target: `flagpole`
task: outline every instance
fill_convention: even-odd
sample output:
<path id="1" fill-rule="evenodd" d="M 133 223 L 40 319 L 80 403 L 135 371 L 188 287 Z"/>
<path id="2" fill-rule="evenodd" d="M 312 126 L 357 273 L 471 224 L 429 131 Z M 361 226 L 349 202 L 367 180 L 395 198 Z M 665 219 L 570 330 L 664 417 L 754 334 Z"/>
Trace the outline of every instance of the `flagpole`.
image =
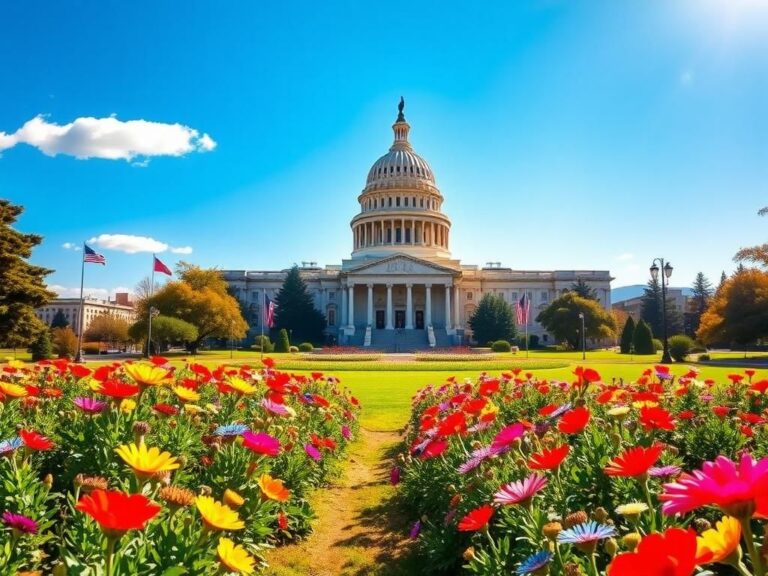
<path id="1" fill-rule="evenodd" d="M 266 310 L 265 308 L 266 304 L 266 292 L 264 287 L 262 290 L 262 304 L 260 316 L 261 335 L 260 342 L 260 360 L 263 360 L 264 346 L 264 317 Z"/>
<path id="2" fill-rule="evenodd" d="M 83 321 L 84 313 L 84 295 L 83 297 L 84 288 L 85 241 L 83 242 L 83 250 L 81 260 L 81 275 L 80 298 L 80 305 L 78 325 L 79 329 L 78 334 L 78 346 L 75 361 L 79 363 L 84 361 L 82 354 Z"/>
<path id="3" fill-rule="evenodd" d="M 147 357 L 151 357 L 151 341 L 152 319 L 152 306 L 150 300 L 148 308 L 148 328 L 147 351 Z M 153 295 L 154 289 L 155 260 L 155 254 L 153 253 L 152 267 L 150 289 L 150 294 L 149 298 L 151 299 Z"/>

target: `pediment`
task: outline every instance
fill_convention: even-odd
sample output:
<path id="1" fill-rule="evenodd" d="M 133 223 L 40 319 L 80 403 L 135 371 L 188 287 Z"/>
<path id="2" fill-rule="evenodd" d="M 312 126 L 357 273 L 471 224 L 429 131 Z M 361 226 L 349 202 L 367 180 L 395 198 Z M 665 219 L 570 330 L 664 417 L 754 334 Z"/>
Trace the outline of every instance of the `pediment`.
<path id="1" fill-rule="evenodd" d="M 394 255 L 372 262 L 368 262 L 349 270 L 349 275 L 364 274 L 389 275 L 453 275 L 457 272 L 450 268 L 424 260 L 405 255 Z"/>

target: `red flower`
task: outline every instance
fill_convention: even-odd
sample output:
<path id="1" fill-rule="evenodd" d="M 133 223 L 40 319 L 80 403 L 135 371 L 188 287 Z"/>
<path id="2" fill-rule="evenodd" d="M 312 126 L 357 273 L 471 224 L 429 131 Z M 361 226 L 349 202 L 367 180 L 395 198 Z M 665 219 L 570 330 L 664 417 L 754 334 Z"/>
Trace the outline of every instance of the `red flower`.
<path id="1" fill-rule="evenodd" d="M 444 418 L 438 425 L 438 434 L 441 436 L 448 436 L 465 432 L 467 427 L 466 419 L 463 412 L 455 412 Z"/>
<path id="2" fill-rule="evenodd" d="M 752 384 L 750 388 L 752 390 L 760 393 L 764 393 L 768 392 L 768 379 L 763 379 Z"/>
<path id="3" fill-rule="evenodd" d="M 141 494 L 134 494 L 130 495 L 119 491 L 111 491 L 96 489 L 88 495 L 82 497 L 76 506 L 76 509 L 87 514 L 98 522 L 103 532 L 111 537 L 118 537 L 127 531 L 133 529 L 143 529 L 146 523 L 161 510 L 161 506 L 154 504 L 145 496 Z"/>
<path id="4" fill-rule="evenodd" d="M 689 420 L 695 417 L 695 412 L 691 410 L 684 410 L 678 413 L 678 418 L 682 420 Z"/>
<path id="5" fill-rule="evenodd" d="M 658 429 L 671 431 L 675 429 L 675 425 L 668 412 L 662 408 L 658 407 L 644 407 L 640 409 L 640 414 L 639 421 L 647 431 Z"/>
<path id="6" fill-rule="evenodd" d="M 114 369 L 111 365 L 106 365 L 100 367 L 95 370 L 93 374 L 93 378 L 101 382 L 103 382 L 109 378 Z"/>
<path id="7" fill-rule="evenodd" d="M 481 383 L 479 387 L 479 394 L 483 396 L 489 396 L 493 394 L 499 390 L 499 379 L 492 379 L 490 380 L 486 380 Z"/>
<path id="8" fill-rule="evenodd" d="M 588 409 L 582 406 L 574 409 L 564 414 L 560 419 L 558 423 L 558 429 L 565 434 L 576 434 L 581 432 L 588 424 L 590 417 L 590 413 Z"/>
<path id="9" fill-rule="evenodd" d="M 433 441 L 425 447 L 423 451 L 420 456 L 420 459 L 425 460 L 433 458 L 438 456 L 442 454 L 447 448 L 449 444 L 445 441 Z"/>
<path id="10" fill-rule="evenodd" d="M 730 408 L 727 406 L 715 406 L 712 408 L 712 412 L 721 419 L 725 419 L 725 418 L 730 412 Z"/>
<path id="11" fill-rule="evenodd" d="M 151 363 L 155 365 L 156 366 L 163 366 L 167 364 L 168 364 L 168 359 L 164 357 L 158 356 L 152 356 L 150 359 Z"/>
<path id="12" fill-rule="evenodd" d="M 607 576 L 691 576 L 696 566 L 697 541 L 695 532 L 678 528 L 669 528 L 662 534 L 655 533 L 647 536 L 642 539 L 635 552 L 618 554 L 607 568 Z"/>
<path id="13" fill-rule="evenodd" d="M 489 522 L 494 512 L 493 506 L 487 504 L 471 511 L 462 518 L 458 525 L 458 530 L 466 532 L 469 531 L 477 531 L 483 529 Z"/>
<path id="14" fill-rule="evenodd" d="M 558 408 L 558 404 L 548 404 L 539 409 L 538 414 L 543 417 L 544 417 L 548 416 Z"/>
<path id="15" fill-rule="evenodd" d="M 33 450 L 39 450 L 41 451 L 50 450 L 55 444 L 48 438 L 34 431 L 20 430 L 19 435 L 27 447 Z"/>
<path id="16" fill-rule="evenodd" d="M 533 470 L 550 470 L 559 467 L 569 452 L 570 448 L 569 444 L 564 444 L 558 447 L 550 449 L 545 449 L 538 453 L 531 455 L 528 461 L 528 467 Z"/>
<path id="17" fill-rule="evenodd" d="M 275 365 L 275 361 L 271 358 L 267 357 L 262 360 L 263 365 L 268 369 L 272 369 Z"/>
<path id="18" fill-rule="evenodd" d="M 624 453 L 610 461 L 604 470 L 607 475 L 612 476 L 637 477 L 645 475 L 650 467 L 652 467 L 658 460 L 663 449 L 663 445 L 656 444 L 648 448 L 640 447 L 640 446 L 628 449 Z"/>
<path id="19" fill-rule="evenodd" d="M 465 413 L 472 414 L 479 414 L 486 405 L 488 401 L 484 398 L 478 398 L 469 401 L 465 403 L 463 409 Z"/>
<path id="20" fill-rule="evenodd" d="M 740 374 L 730 374 L 726 377 L 734 384 L 738 384 L 744 379 L 744 375 Z"/>
<path id="21" fill-rule="evenodd" d="M 281 511 L 278 515 L 278 527 L 282 530 L 287 530 L 288 526 L 288 519 L 285 513 Z"/>
<path id="22" fill-rule="evenodd" d="M 139 385 L 132 385 L 114 379 L 104 381 L 99 387 L 98 392 L 107 396 L 118 399 L 128 398 L 139 393 L 140 389 Z"/>
<path id="23" fill-rule="evenodd" d="M 88 368 L 79 364 L 70 364 L 69 367 L 70 373 L 77 378 L 83 378 L 90 375 L 93 372 Z"/>
<path id="24" fill-rule="evenodd" d="M 153 409 L 160 414 L 168 416 L 176 415 L 178 413 L 178 409 L 171 405 L 163 403 L 158 403 L 153 406 Z"/>

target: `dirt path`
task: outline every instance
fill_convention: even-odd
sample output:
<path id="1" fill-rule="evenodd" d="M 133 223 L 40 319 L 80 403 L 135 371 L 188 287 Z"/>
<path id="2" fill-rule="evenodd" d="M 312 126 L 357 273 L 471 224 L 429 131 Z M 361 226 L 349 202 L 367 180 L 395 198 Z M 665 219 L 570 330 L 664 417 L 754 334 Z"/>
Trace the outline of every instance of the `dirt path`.
<path id="1" fill-rule="evenodd" d="M 331 481 L 331 485 L 318 491 L 313 501 L 317 516 L 312 534 L 305 541 L 273 550 L 266 556 L 270 566 L 265 573 L 275 576 L 369 576 L 380 575 L 392 576 L 408 574 L 409 570 L 398 568 L 399 561 L 407 548 L 408 527 L 388 502 L 395 490 L 389 485 L 390 452 L 400 439 L 395 432 L 371 432 L 361 428 L 358 440 L 350 446 L 349 459 L 341 478 Z"/>

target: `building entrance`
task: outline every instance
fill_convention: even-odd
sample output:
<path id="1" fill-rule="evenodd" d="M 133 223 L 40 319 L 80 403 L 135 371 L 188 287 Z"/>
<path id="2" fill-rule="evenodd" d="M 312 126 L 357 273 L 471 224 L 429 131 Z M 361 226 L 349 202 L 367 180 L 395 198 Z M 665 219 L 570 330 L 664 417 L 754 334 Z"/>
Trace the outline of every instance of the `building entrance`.
<path id="1" fill-rule="evenodd" d="M 375 328 L 380 330 L 385 328 L 385 311 L 383 310 L 376 310 L 376 315 Z"/>
<path id="2" fill-rule="evenodd" d="M 395 313 L 395 329 L 403 329 L 405 326 L 405 310 L 396 310 Z"/>
<path id="3" fill-rule="evenodd" d="M 421 310 L 417 310 L 415 313 L 415 328 L 418 329 L 424 329 L 424 312 Z"/>

